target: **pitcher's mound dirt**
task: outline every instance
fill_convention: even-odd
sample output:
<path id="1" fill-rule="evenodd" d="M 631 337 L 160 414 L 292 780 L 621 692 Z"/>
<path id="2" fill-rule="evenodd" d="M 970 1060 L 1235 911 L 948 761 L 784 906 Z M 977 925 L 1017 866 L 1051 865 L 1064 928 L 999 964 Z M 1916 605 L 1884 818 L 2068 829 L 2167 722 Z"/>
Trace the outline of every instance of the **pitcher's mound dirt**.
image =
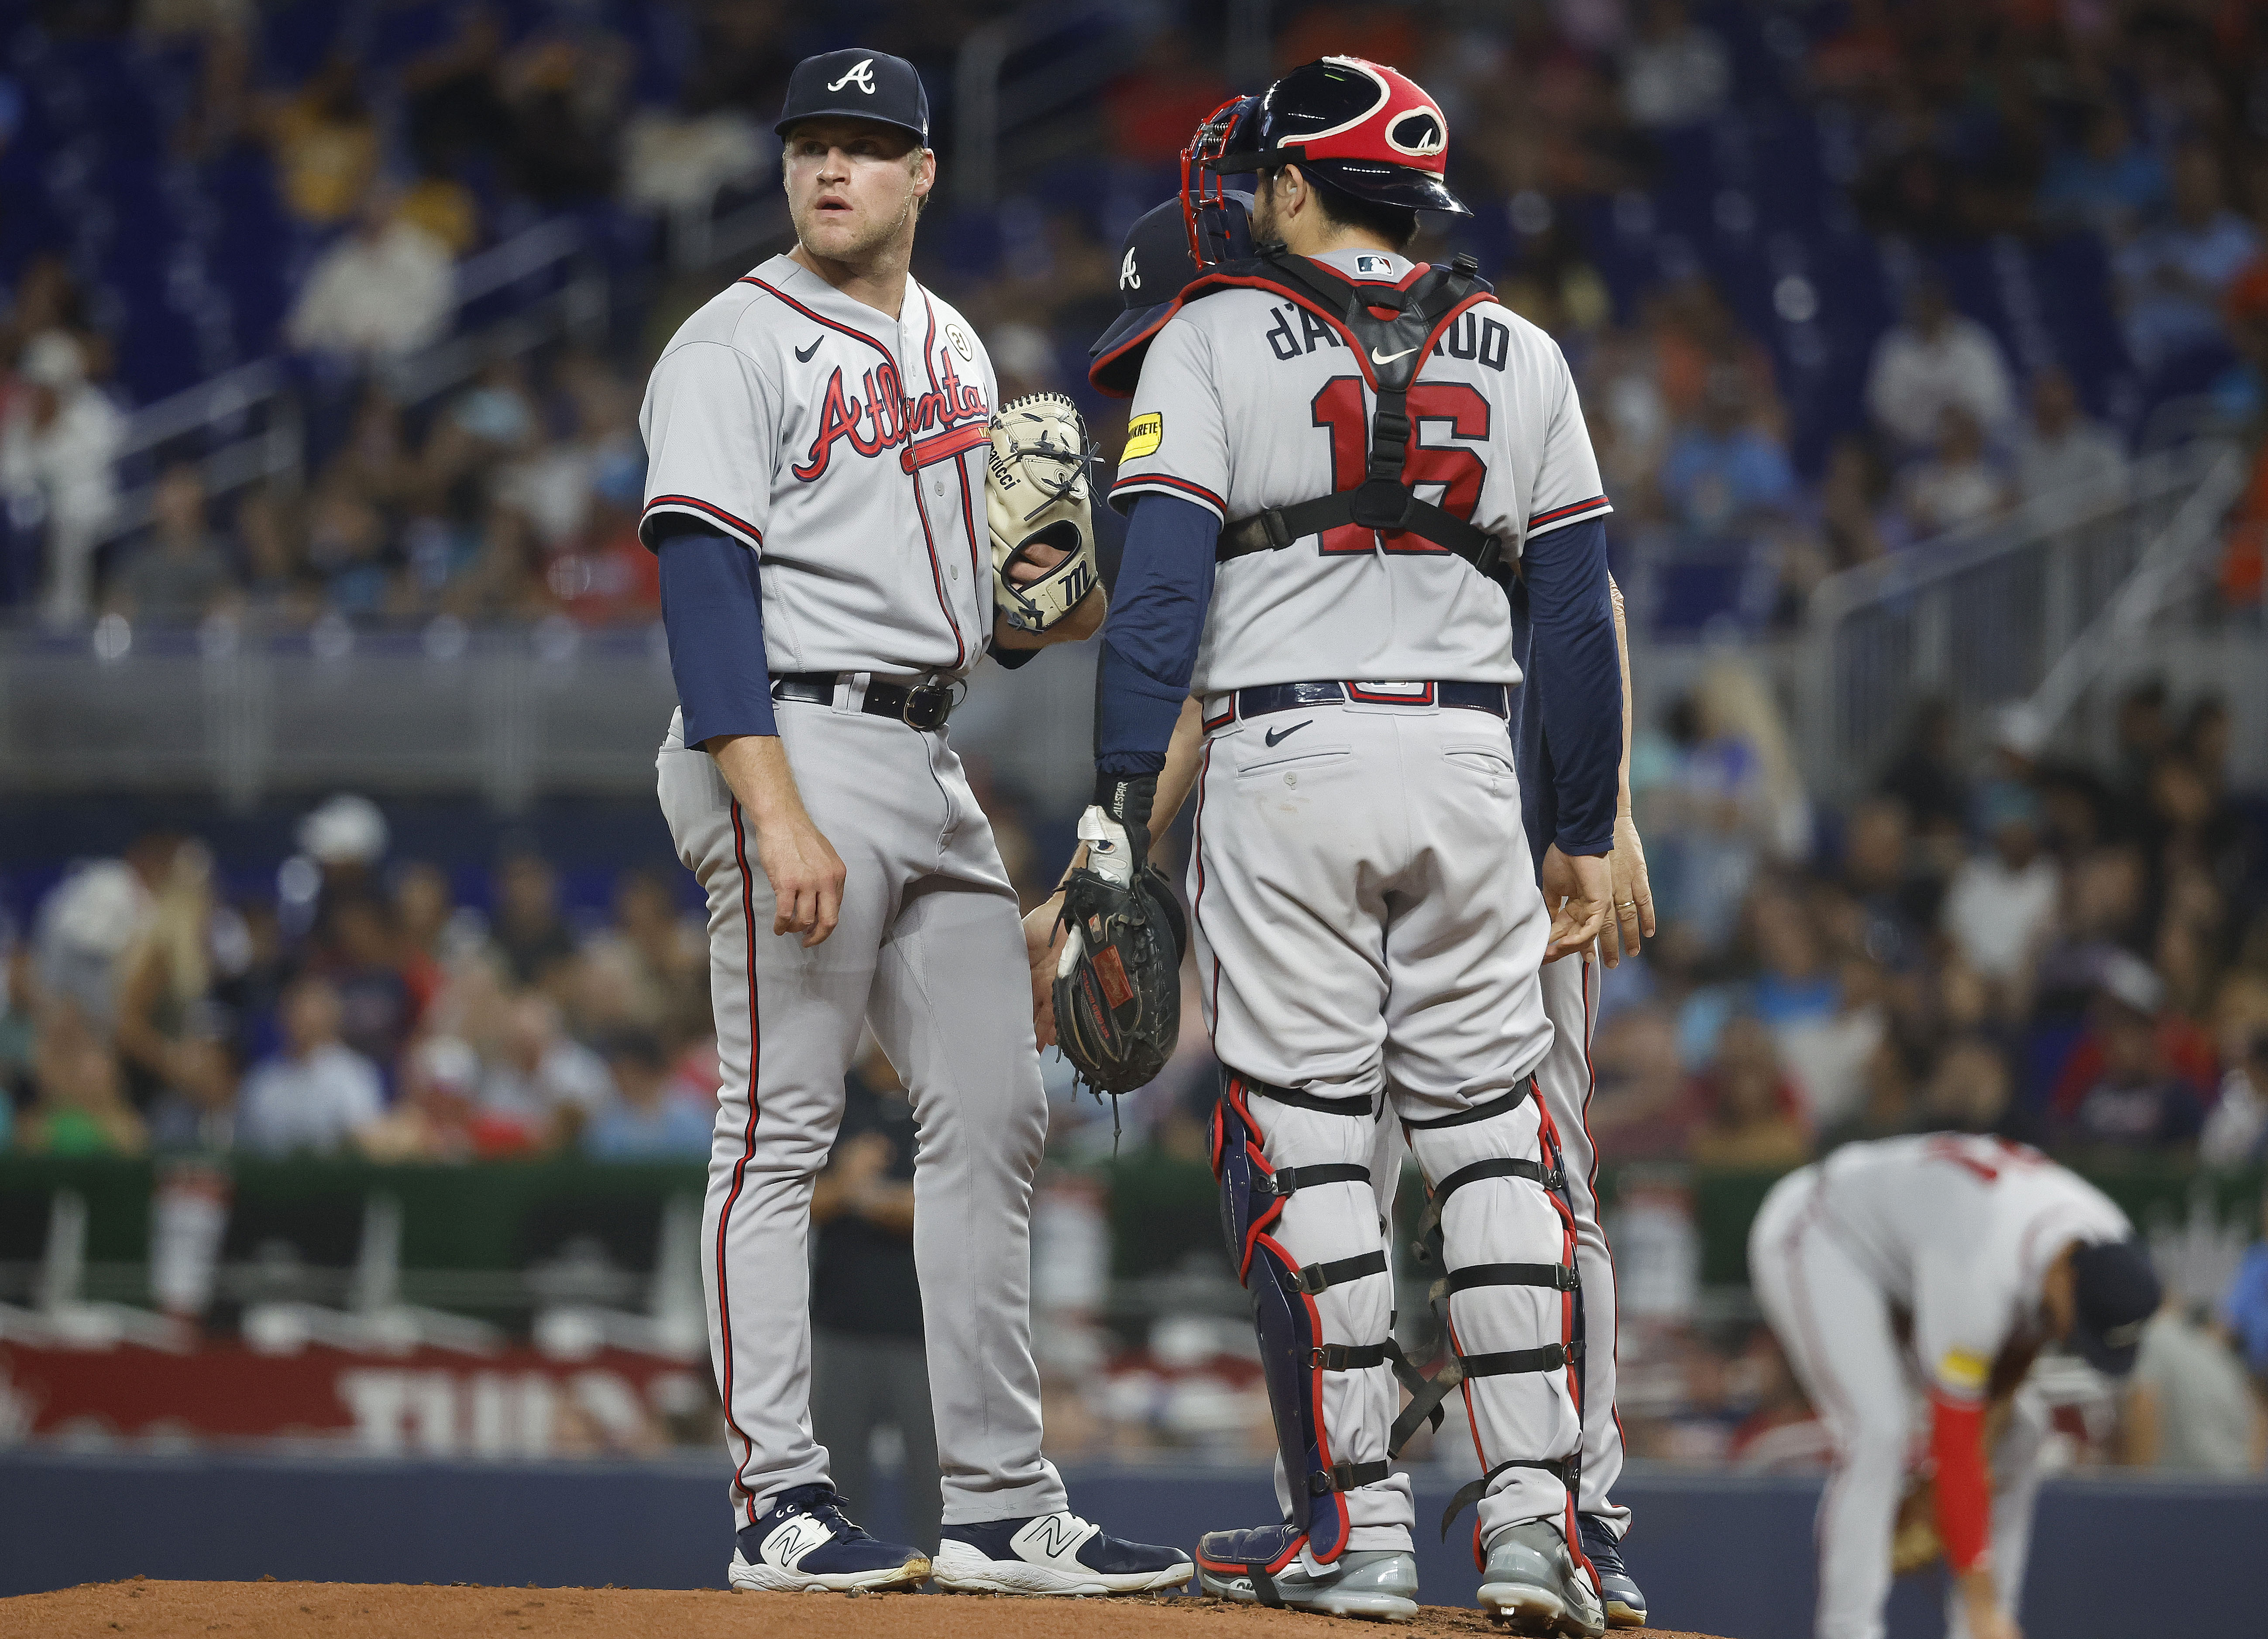
<path id="1" fill-rule="evenodd" d="M 701 1639 L 792 1635 L 797 1639 L 1060 1639 L 1070 1626 L 1089 1639 L 1318 1639 L 1316 1619 L 1192 1598 L 1054 1600 L 944 1596 L 737 1595 L 723 1591 L 284 1583 L 164 1582 L 136 1579 L 0 1600 L 0 1639 Z M 1425 1606 L 1414 1624 L 1398 1630 L 1351 1624 L 1342 1632 L 1405 1633 L 1424 1639 L 1469 1639 L 1502 1631 L 1475 1611 Z M 1624 1639 L 1704 1639 L 1647 1628 Z"/>

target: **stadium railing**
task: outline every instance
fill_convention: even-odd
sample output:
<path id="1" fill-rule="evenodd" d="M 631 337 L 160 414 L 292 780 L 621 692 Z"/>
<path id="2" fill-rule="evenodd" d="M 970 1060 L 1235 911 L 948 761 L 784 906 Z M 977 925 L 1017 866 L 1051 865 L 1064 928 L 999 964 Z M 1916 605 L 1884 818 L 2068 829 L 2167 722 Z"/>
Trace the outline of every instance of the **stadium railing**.
<path id="1" fill-rule="evenodd" d="M 2191 622 L 2177 643 L 2145 635 L 2190 590 L 2220 544 L 2221 520 L 2243 481 L 2244 460 L 2230 444 L 2201 440 L 2144 459 L 2127 473 L 2030 501 L 2000 521 L 1970 528 L 1827 578 L 1811 595 L 1801 638 L 1796 695 L 1804 773 L 1814 795 L 1832 802 L 1853 797 L 1880 774 L 1924 701 L 1945 702 L 1963 723 L 2038 749 L 2052 744 L 2096 750 L 2103 714 L 2085 709 L 2106 684 L 2139 672 L 2184 673 L 2178 680 L 2241 700 L 2268 650 L 2258 635 Z M 2268 776 L 2260 746 L 2245 746 L 2232 775 L 2252 783 Z"/>

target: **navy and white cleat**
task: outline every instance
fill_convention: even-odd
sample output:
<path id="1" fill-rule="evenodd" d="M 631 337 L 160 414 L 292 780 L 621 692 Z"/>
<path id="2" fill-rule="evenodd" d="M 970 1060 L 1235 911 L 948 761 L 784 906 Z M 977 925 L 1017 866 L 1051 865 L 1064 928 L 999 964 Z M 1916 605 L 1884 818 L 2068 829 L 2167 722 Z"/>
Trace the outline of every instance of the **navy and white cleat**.
<path id="1" fill-rule="evenodd" d="M 1184 1586 L 1195 1570 L 1189 1556 L 1180 1549 L 1133 1543 L 1106 1535 L 1100 1527 L 1065 1510 L 1048 1514 L 978 1524 L 944 1525 L 934 1566 L 935 1580 L 945 1591 L 1033 1596 L 1094 1596 L 1162 1591 Z"/>
<path id="2" fill-rule="evenodd" d="M 1299 1560 L 1303 1540 L 1296 1526 L 1283 1525 L 1256 1530 L 1209 1532 L 1200 1539 L 1197 1559 L 1201 1590 L 1216 1599 L 1344 1617 L 1400 1623 L 1411 1621 L 1418 1612 L 1418 1581 L 1414 1554 L 1405 1550 L 1348 1550 L 1313 1574 Z"/>
<path id="3" fill-rule="evenodd" d="M 1646 1599 L 1629 1573 L 1620 1554 L 1618 1542 L 1594 1516 L 1579 1515 L 1579 1533 L 1584 1553 L 1597 1571 L 1609 1626 L 1614 1628 L 1644 1628 L 1647 1623 Z"/>
<path id="4" fill-rule="evenodd" d="M 785 1490 L 758 1522 L 740 1530 L 728 1583 L 734 1591 L 911 1591 L 931 1577 L 932 1562 L 918 1548 L 879 1541 L 845 1517 L 842 1499 L 826 1485 L 814 1483 Z"/>

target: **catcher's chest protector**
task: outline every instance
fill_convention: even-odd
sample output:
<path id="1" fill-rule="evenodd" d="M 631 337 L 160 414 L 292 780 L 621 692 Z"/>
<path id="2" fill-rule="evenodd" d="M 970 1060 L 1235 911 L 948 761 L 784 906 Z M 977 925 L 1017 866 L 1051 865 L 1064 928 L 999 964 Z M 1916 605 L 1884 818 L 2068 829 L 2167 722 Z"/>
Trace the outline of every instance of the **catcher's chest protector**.
<path id="1" fill-rule="evenodd" d="M 1226 289 L 1254 289 L 1275 294 L 1315 316 L 1343 337 L 1375 397 L 1363 481 L 1355 487 L 1283 507 L 1272 507 L 1224 526 L 1216 558 L 1219 561 L 1288 547 L 1296 540 L 1351 524 L 1381 532 L 1414 533 L 1462 558 L 1485 575 L 1495 575 L 1501 562 L 1501 543 L 1473 524 L 1419 498 L 1404 479 L 1405 462 L 1416 434 L 1407 394 L 1420 369 L 1460 316 L 1492 298 L 1471 258 L 1461 255 L 1447 268 L 1421 264 L 1397 283 L 1364 283 L 1345 277 L 1326 264 L 1280 252 L 1209 269 L 1183 291 L 1182 304 Z"/>

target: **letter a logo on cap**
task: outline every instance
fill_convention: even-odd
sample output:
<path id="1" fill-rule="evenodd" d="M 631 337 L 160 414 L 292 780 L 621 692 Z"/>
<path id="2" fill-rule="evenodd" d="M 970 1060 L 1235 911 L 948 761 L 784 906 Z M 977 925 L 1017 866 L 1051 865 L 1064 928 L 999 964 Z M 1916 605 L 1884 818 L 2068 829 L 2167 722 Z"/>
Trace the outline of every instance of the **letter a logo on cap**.
<path id="1" fill-rule="evenodd" d="M 830 92 L 841 90 L 847 85 L 855 83 L 865 95 L 874 95 L 876 88 L 873 77 L 871 56 L 861 60 L 839 78 L 825 88 Z"/>
<path id="2" fill-rule="evenodd" d="M 1139 290 L 1143 283 L 1137 267 L 1135 249 L 1130 245 L 1124 254 L 1119 283 L 1122 289 Z"/>

